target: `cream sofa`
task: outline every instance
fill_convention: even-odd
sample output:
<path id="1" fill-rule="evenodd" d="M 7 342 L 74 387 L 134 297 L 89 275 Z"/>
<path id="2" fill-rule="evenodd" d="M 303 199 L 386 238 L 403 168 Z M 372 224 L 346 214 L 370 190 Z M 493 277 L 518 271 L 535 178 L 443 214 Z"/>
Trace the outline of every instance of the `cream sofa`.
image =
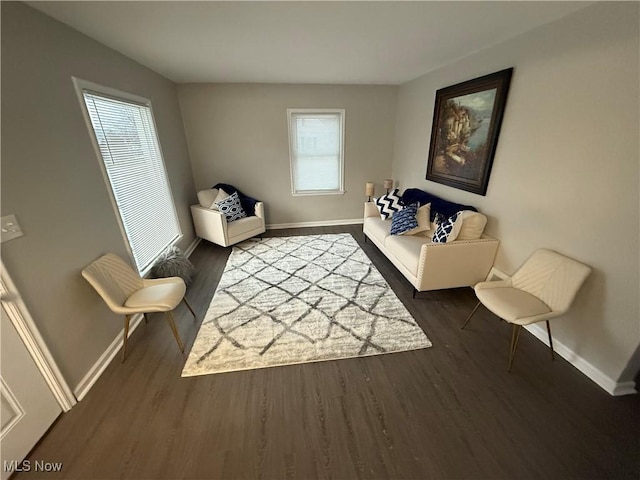
<path id="1" fill-rule="evenodd" d="M 198 196 L 199 204 L 190 207 L 197 236 L 216 244 L 226 247 L 263 233 L 266 231 L 265 222 L 264 206 L 262 202 L 257 202 L 255 206 L 255 215 L 239 219 L 232 222 L 228 222 L 223 214 L 216 210 L 211 209 L 210 207 L 217 195 L 217 189 L 209 189 L 198 192 Z"/>
<path id="2" fill-rule="evenodd" d="M 432 229 L 429 235 L 390 235 L 391 219 L 383 220 L 374 202 L 366 202 L 364 208 L 364 218 L 363 231 L 366 239 L 370 239 L 378 248 L 409 281 L 414 286 L 414 297 L 416 291 L 423 291 L 472 286 L 486 279 L 493 265 L 499 241 L 483 233 L 480 238 L 473 240 L 458 240 L 448 243 L 435 243 L 431 242 Z"/>

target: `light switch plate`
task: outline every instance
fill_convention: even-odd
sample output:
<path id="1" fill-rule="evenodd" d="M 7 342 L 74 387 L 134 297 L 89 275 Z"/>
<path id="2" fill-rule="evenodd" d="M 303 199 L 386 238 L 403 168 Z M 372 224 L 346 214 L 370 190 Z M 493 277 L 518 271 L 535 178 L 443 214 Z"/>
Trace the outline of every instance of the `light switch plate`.
<path id="1" fill-rule="evenodd" d="M 1 242 L 3 242 L 17 238 L 23 236 L 23 232 L 17 220 L 16 216 L 12 214 L 7 216 L 1 217 L 0 221 L 1 233 Z"/>

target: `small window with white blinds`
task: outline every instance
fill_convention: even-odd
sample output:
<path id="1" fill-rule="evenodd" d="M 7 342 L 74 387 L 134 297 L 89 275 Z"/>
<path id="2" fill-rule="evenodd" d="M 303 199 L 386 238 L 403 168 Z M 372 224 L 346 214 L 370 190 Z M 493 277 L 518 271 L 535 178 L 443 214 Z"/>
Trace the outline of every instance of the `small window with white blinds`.
<path id="1" fill-rule="evenodd" d="M 345 111 L 341 109 L 319 109 L 315 110 L 305 109 L 288 109 L 289 137 L 292 191 L 292 195 L 308 195 L 339 194 L 344 193 L 343 179 L 344 165 L 344 119 Z"/>
<path id="2" fill-rule="evenodd" d="M 81 91 L 107 178 L 122 227 L 138 270 L 143 275 L 148 271 L 161 253 L 180 238 L 181 232 L 158 140 L 149 101 L 139 102 L 88 89 L 82 87 Z"/>

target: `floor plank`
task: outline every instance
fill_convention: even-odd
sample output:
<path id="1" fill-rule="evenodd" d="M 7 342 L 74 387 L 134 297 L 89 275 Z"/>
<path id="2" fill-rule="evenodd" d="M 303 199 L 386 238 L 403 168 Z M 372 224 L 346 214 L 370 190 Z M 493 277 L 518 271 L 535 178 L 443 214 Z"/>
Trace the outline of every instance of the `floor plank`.
<path id="1" fill-rule="evenodd" d="M 464 332 L 459 327 L 476 303 L 471 288 L 421 293 L 413 300 L 411 286 L 371 242 L 365 243 L 360 225 L 269 231 L 266 236 L 349 232 L 355 237 L 431 340 L 433 348 L 378 356 L 186 378 L 179 377 L 184 361 L 162 316 L 153 314 L 148 325 L 142 324 L 131 336 L 126 364 L 112 363 L 82 402 L 63 415 L 28 458 L 64 463 L 61 473 L 24 472 L 14 475 L 15 480 L 43 478 L 94 479 L 448 479 L 468 478 L 527 479 L 639 478 L 640 474 L 640 395 L 613 398 L 562 359 L 551 362 L 547 348 L 530 334 L 522 334 L 512 374 L 505 371 L 511 328 L 481 308 Z M 187 295 L 201 322 L 231 250 L 202 241 L 190 258 L 198 270 Z M 174 315 L 188 351 L 199 327 L 182 304 Z"/>

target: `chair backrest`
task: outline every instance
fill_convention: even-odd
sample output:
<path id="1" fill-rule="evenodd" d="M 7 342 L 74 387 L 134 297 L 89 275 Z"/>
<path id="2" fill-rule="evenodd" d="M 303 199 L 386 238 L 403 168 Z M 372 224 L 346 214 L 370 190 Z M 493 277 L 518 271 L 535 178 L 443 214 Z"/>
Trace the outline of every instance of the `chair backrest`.
<path id="1" fill-rule="evenodd" d="M 133 293 L 143 287 L 143 282 L 139 275 L 123 260 L 115 254 L 110 253 L 101 257 L 82 270 L 83 277 L 89 282 L 105 301 L 109 307 L 113 309 L 122 306 L 128 297 Z"/>
<path id="2" fill-rule="evenodd" d="M 512 285 L 537 297 L 550 307 L 555 312 L 567 312 L 576 294 L 592 269 L 577 261 L 553 251 L 545 249 L 539 249 L 532 254 L 512 277 Z"/>

